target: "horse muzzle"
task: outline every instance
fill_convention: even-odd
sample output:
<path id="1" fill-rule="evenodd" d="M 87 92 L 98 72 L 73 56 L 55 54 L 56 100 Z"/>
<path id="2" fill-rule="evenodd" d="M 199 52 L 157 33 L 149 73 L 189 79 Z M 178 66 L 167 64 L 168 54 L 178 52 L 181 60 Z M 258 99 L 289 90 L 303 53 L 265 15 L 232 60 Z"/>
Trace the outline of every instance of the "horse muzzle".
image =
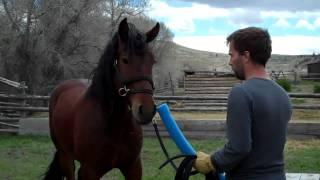
<path id="1" fill-rule="evenodd" d="M 141 104 L 137 105 L 133 105 L 132 107 L 132 111 L 133 115 L 139 124 L 143 124 L 141 125 L 147 124 L 151 122 L 156 112 L 156 107 L 157 106 L 153 105 L 148 106 Z"/>

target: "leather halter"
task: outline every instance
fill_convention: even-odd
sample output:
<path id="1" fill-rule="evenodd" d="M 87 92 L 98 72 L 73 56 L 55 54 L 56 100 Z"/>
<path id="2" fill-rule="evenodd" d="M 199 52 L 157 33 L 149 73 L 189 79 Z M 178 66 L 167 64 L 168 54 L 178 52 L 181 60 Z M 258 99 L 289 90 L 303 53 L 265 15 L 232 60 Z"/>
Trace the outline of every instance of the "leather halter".
<path id="1" fill-rule="evenodd" d="M 118 94 L 123 97 L 133 94 L 144 93 L 153 95 L 154 89 L 155 89 L 154 84 L 154 83 L 151 76 L 139 76 L 132 78 L 128 79 L 124 79 L 119 70 L 117 66 L 117 60 L 115 60 L 114 65 L 116 76 L 119 80 L 121 84 L 122 87 L 118 89 Z M 126 87 L 129 85 L 140 81 L 148 81 L 151 85 L 152 89 L 130 89 Z"/>

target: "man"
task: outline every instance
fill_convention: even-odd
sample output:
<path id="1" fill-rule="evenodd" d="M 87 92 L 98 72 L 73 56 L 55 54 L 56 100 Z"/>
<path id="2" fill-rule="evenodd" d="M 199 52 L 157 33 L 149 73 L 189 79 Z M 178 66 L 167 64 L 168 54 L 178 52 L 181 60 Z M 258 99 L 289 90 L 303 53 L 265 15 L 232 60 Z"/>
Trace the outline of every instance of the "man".
<path id="1" fill-rule="evenodd" d="M 250 27 L 236 31 L 227 37 L 227 42 L 229 49 L 230 60 L 229 64 L 232 68 L 237 78 L 245 81 L 231 89 L 228 99 L 227 114 L 227 142 L 223 148 L 211 155 L 199 151 L 194 166 L 199 172 L 206 174 L 212 171 L 225 172 L 228 180 L 285 180 L 284 163 L 284 157 L 283 153 L 286 140 L 287 124 L 291 117 L 292 111 L 290 100 L 286 92 L 275 82 L 270 79 L 266 71 L 266 64 L 271 55 L 271 41 L 269 33 L 265 30 L 254 27 Z"/>

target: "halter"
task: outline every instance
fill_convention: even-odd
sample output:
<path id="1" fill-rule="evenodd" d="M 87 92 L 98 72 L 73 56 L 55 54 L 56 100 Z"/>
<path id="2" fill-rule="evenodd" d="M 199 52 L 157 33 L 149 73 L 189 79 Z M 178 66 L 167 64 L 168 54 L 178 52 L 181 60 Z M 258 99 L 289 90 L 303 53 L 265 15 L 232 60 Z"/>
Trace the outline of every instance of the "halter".
<path id="1" fill-rule="evenodd" d="M 115 72 L 116 70 L 116 75 L 120 82 L 123 87 L 119 88 L 118 90 L 118 94 L 123 97 L 133 94 L 144 93 L 153 95 L 153 92 L 155 88 L 154 85 L 154 83 L 151 76 L 140 76 L 129 79 L 123 79 L 123 77 L 120 72 L 117 66 L 117 60 L 115 60 L 114 64 Z M 147 81 L 151 84 L 152 88 L 152 90 L 150 89 L 130 89 L 126 87 L 129 85 L 140 81 Z"/>

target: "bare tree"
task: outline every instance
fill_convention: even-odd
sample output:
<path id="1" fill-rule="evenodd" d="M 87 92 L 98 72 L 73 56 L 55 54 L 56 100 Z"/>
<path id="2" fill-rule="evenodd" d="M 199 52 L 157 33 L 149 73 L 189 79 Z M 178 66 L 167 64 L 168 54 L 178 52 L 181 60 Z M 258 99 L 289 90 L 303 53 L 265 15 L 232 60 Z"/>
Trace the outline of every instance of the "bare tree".
<path id="1" fill-rule="evenodd" d="M 102 3 L 105 5 L 105 11 L 106 15 L 110 18 L 110 26 L 111 28 L 109 33 L 111 36 L 114 32 L 117 25 L 123 17 L 128 16 L 134 17 L 143 14 L 143 13 L 149 5 L 149 0 L 106 0 L 108 1 Z"/>
<path id="2" fill-rule="evenodd" d="M 109 39 L 113 34 L 120 20 L 125 17 L 130 16 L 130 20 L 140 28 L 147 30 L 154 26 L 155 21 L 150 19 L 143 14 L 149 5 L 149 0 L 40 0 L 1 0 L 0 11 L 0 65 L 4 68 L 0 70 L 6 76 L 11 79 L 19 81 L 26 81 L 27 85 L 36 93 L 42 92 L 46 93 L 59 82 L 68 78 L 87 78 Z M 172 41 L 173 33 L 163 24 L 161 24 L 161 30 L 156 42 L 152 45 L 159 64 L 164 63 L 170 53 L 170 41 Z"/>
<path id="3" fill-rule="evenodd" d="M 33 5 L 32 0 L 20 1 L 22 2 L 2 0 L 3 8 L 7 18 L 9 20 L 8 25 L 7 32 L 12 32 L 9 37 L 10 37 L 9 41 L 14 40 L 14 43 L 9 43 L 10 47 L 9 46 L 9 50 L 14 52 L 14 54 L 6 54 L 8 57 L 13 56 L 10 58 L 16 59 L 16 69 L 18 73 L 18 80 L 27 82 L 27 86 L 28 85 L 32 87 L 31 81 L 32 83 L 32 73 L 29 72 L 34 64 L 33 58 L 32 43 L 31 30 L 32 32 L 32 21 Z M 7 62 L 3 63 L 8 66 Z"/>

